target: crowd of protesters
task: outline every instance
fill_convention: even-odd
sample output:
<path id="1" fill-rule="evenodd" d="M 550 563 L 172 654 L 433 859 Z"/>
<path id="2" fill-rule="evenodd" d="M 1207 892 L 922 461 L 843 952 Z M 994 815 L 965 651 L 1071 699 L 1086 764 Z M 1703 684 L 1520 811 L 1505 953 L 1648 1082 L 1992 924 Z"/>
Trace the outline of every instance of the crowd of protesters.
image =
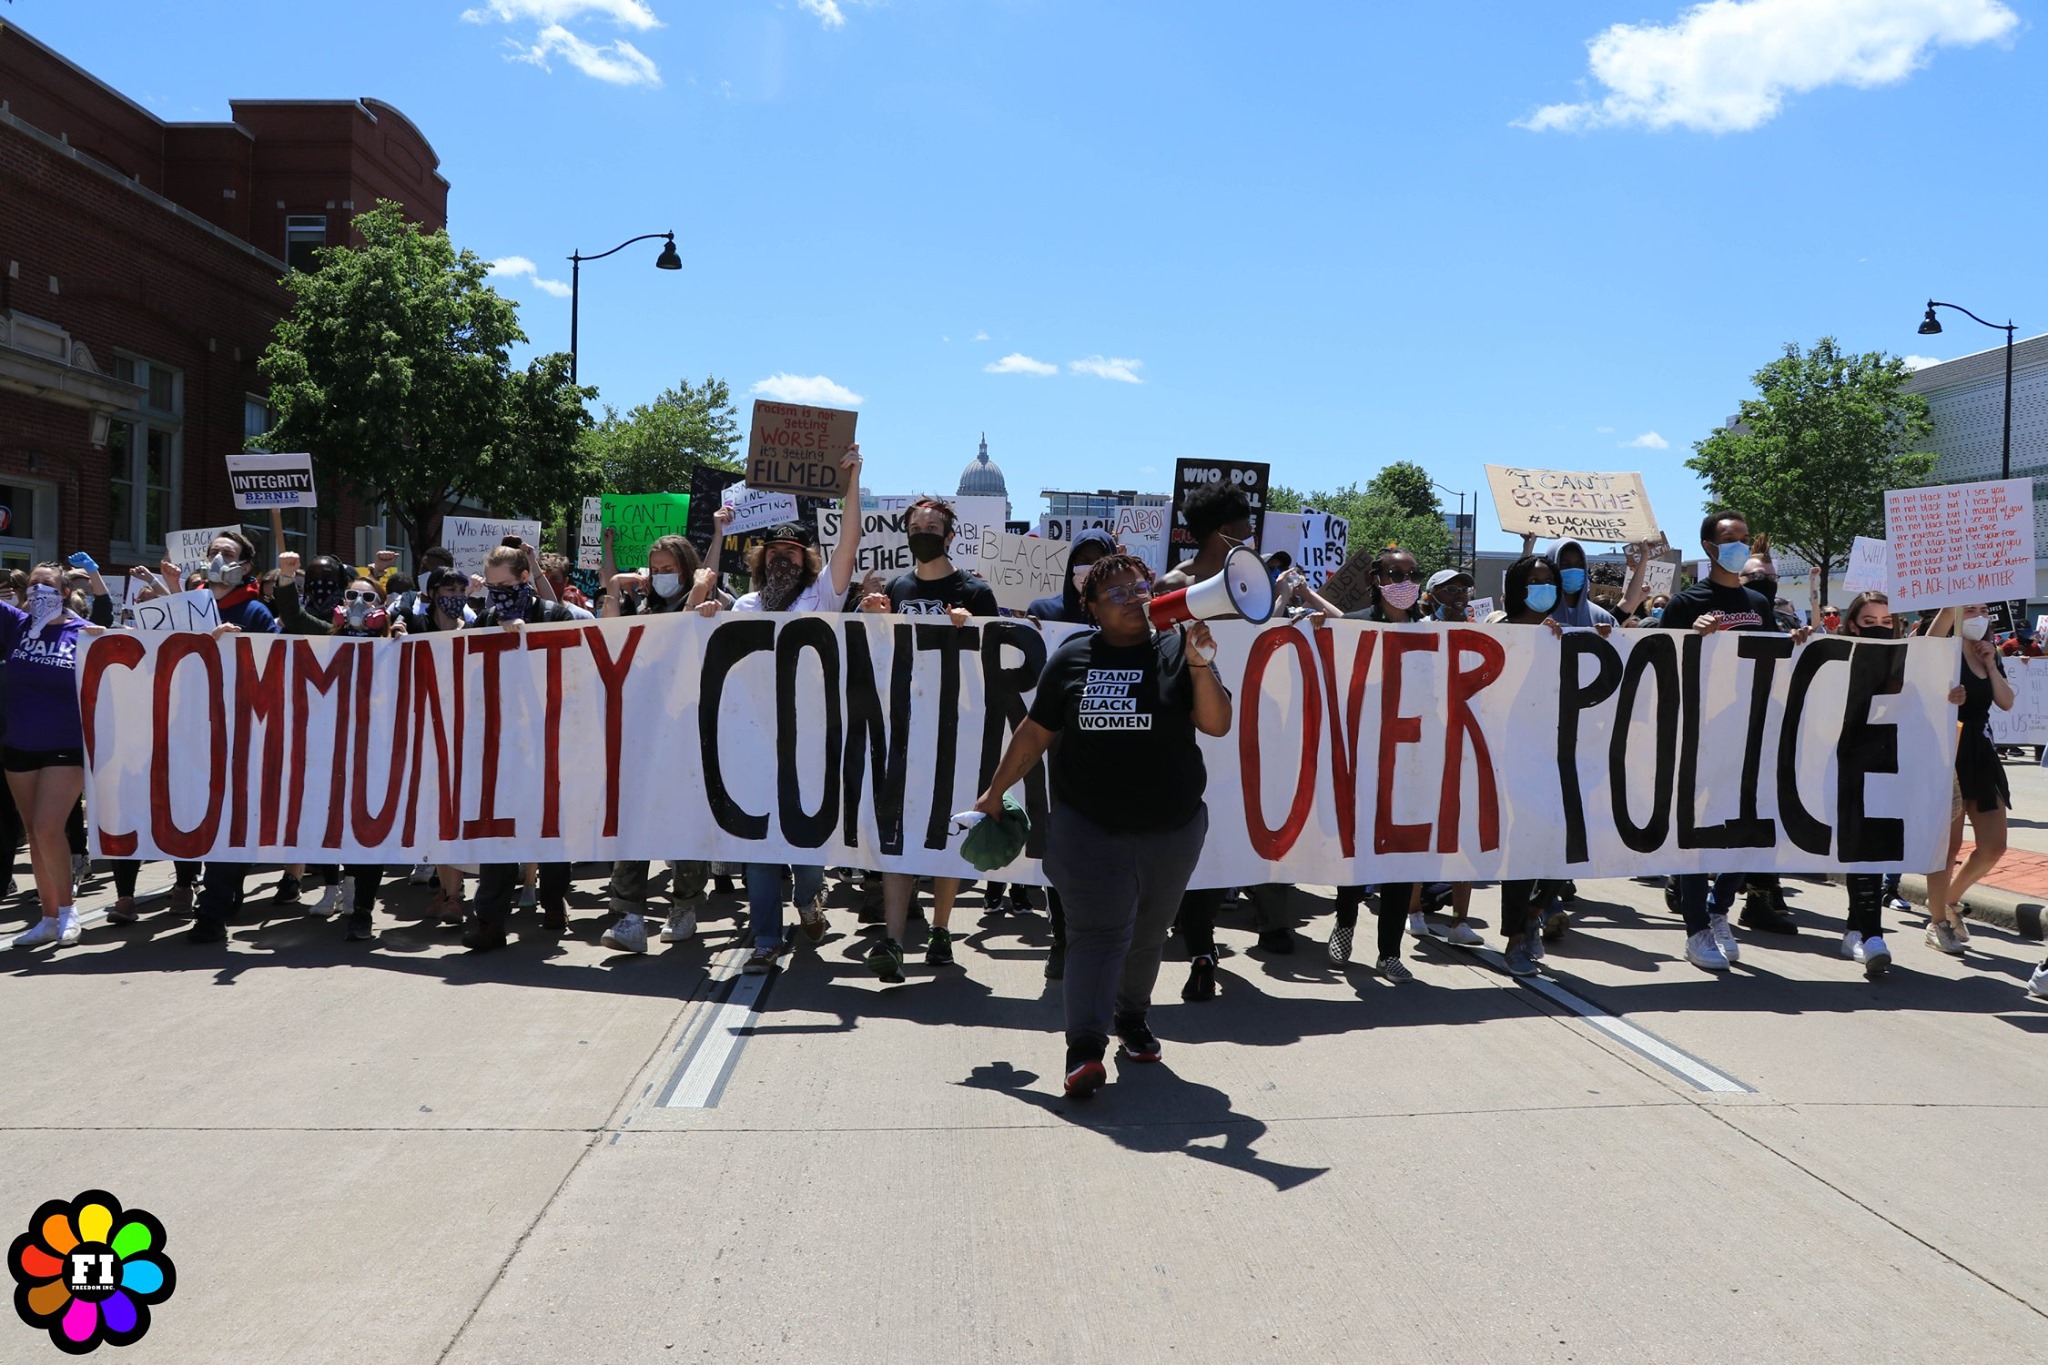
<path id="1" fill-rule="evenodd" d="M 1061 594 L 1032 603 L 1032 618 L 1090 626 L 1055 648 L 978 811 L 1001 820 L 1006 791 L 1049 758 L 1052 799 L 1041 893 L 1053 934 L 1044 975 L 1065 984 L 1068 1092 L 1085 1096 L 1103 1084 L 1109 1045 L 1126 1061 L 1156 1061 L 1161 1045 L 1145 1022 L 1166 939 L 1177 931 L 1190 961 L 1184 1000 L 1215 998 L 1216 918 L 1232 891 L 1187 888 L 1207 832 L 1206 775 L 1197 736 L 1229 734 L 1234 702 L 1212 665 L 1216 646 L 1202 622 L 1158 631 L 1146 612 L 1152 596 L 1207 578 L 1255 540 L 1253 509 L 1241 492 L 1218 486 L 1189 495 L 1182 513 L 1196 552 L 1160 577 L 1102 530 L 1076 536 Z M 855 580 L 860 539 L 858 446 L 846 455 L 845 534 L 828 560 L 806 524 L 774 526 L 749 548 L 733 586 L 719 562 L 731 509 L 720 509 L 707 556 L 680 535 L 655 541 L 641 570 L 618 572 L 606 537 L 604 570 L 588 594 L 563 559 L 510 539 L 467 575 L 444 549 L 427 550 L 413 579 L 401 580 L 392 554 L 366 566 L 284 552 L 265 570 L 246 535 L 222 531 L 198 572 L 132 570 L 131 601 L 205 587 L 227 632 L 389 638 L 667 613 L 856 611 L 968 620 L 1001 612 L 990 585 L 952 560 L 956 515 L 944 498 L 918 499 L 905 518 L 912 568 L 890 579 Z M 1946 801 L 1949 857 L 1928 875 L 1926 947 L 1961 956 L 1970 941 L 1961 903 L 2005 853 L 2010 794 L 1989 717 L 2015 701 L 2002 658 L 2041 652 L 2032 637 L 1997 639 L 1985 605 L 1943 609 L 1910 625 L 1875 591 L 1803 625 L 1780 596 L 1769 544 L 1726 509 L 1701 523 L 1705 578 L 1673 594 L 1648 594 L 1649 546 L 1631 546 L 1626 585 L 1595 585 L 1582 544 L 1567 539 L 1511 563 L 1489 623 L 1548 631 L 1646 629 L 1848 634 L 1865 639 L 1956 635 L 1962 662 L 1944 701 L 1956 709 L 1958 741 Z M 111 594 L 89 557 L 0 577 L 0 702 L 7 784 L 0 821 L 9 897 L 24 835 L 37 920 L 12 943 L 22 949 L 79 942 L 78 890 L 91 876 L 82 810 L 85 747 L 72 671 L 87 635 L 117 627 Z M 426 919 L 451 926 L 473 952 L 503 947 L 514 909 L 537 910 L 543 933 L 567 932 L 571 865 L 280 868 L 270 903 L 341 922 L 345 939 L 374 942 L 377 899 L 394 880 L 434 888 Z M 658 938 L 688 941 L 712 892 L 744 885 L 747 973 L 768 973 L 798 934 L 815 944 L 827 934 L 825 866 L 720 865 L 674 860 Z M 1479 949 L 1472 884 L 1339 886 L 1324 950 L 1333 965 L 1349 965 L 1360 909 L 1374 913 L 1374 970 L 1395 984 L 1414 979 L 1402 957 L 1404 936 Z M 1800 932 L 1776 875 L 1721 873 L 1670 877 L 1665 899 L 1685 925 L 1684 958 L 1703 971 L 1725 972 L 1751 943 Z M 1365 605 L 1347 613 L 1312 589 L 1296 567 L 1271 563 L 1281 611 L 1402 627 L 1472 620 L 1473 579 L 1460 568 L 1430 569 L 1392 545 L 1374 558 Z M 875 926 L 864 962 L 883 981 L 899 981 L 912 953 L 933 969 L 956 963 L 952 915 L 962 881 L 930 878 L 930 911 L 914 940 L 921 880 L 908 874 L 845 872 L 862 924 Z M 1570 927 L 1578 890 L 1570 881 L 1521 879 L 1496 886 L 1502 966 L 1515 976 L 1532 976 Z M 176 863 L 168 902 L 193 944 L 222 944 L 245 905 L 252 865 Z M 1895 877 L 1848 876 L 1840 952 L 1876 980 L 1893 962 L 1883 918 L 1911 912 Z M 603 945 L 625 954 L 646 953 L 654 911 L 648 862 L 612 864 Z M 1245 887 L 1262 950 L 1299 951 L 1292 886 Z M 1089 725 L 1091 680 L 1106 675 L 1147 724 Z M 115 860 L 109 922 L 135 922 L 139 863 Z M 990 882 L 982 904 L 1034 912 L 1033 889 Z M 2048 998 L 2048 961 L 2028 986 Z M 1966 822 L 1974 845 L 1959 863 Z"/>

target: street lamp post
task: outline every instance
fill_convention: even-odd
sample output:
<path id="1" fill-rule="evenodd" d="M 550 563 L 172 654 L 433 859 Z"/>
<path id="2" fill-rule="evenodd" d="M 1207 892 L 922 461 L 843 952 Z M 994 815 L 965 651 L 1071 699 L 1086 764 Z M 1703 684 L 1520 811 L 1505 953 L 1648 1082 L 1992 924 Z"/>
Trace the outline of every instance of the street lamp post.
<path id="1" fill-rule="evenodd" d="M 1964 313 L 1968 317 L 1991 329 L 2005 331 L 2004 419 L 2001 464 L 2001 479 L 2011 478 L 2010 449 L 2012 397 L 2012 376 L 2015 324 L 2011 322 L 2002 325 L 1988 322 L 1962 306 L 1929 299 L 1924 317 L 1917 330 L 1919 335 L 1938 335 L 1944 331 L 1935 314 L 1935 308 L 1947 308 Z"/>
<path id="2" fill-rule="evenodd" d="M 1458 527 L 1458 536 L 1463 537 L 1465 526 L 1465 501 L 1468 495 L 1465 491 L 1451 489 L 1432 480 L 1430 485 L 1445 494 L 1454 494 L 1459 498 Z M 1460 556 L 1458 567 L 1476 579 L 1476 533 L 1469 542 L 1469 554 Z M 1476 516 L 1476 494 L 1473 494 L 1474 510 Z M 1460 549 L 1467 549 L 1466 545 L 1461 543 Z"/>
<path id="3" fill-rule="evenodd" d="M 577 362 L 580 289 L 580 266 L 583 262 L 602 259 L 638 242 L 659 238 L 665 239 L 665 245 L 654 264 L 658 270 L 680 270 L 682 265 L 674 243 L 674 232 L 644 234 L 632 238 L 605 252 L 587 256 L 572 252 L 572 298 L 570 352 L 572 384 L 576 382 L 578 374 Z"/>

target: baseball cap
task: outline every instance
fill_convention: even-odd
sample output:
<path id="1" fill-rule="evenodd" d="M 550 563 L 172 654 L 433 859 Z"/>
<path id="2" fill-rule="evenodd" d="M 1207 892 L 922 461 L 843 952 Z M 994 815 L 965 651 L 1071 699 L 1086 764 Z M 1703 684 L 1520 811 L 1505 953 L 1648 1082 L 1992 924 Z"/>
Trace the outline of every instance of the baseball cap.
<path id="1" fill-rule="evenodd" d="M 1468 587 L 1473 586 L 1473 580 L 1470 575 L 1459 569 L 1444 569 L 1435 573 L 1427 580 L 1426 589 L 1432 592 L 1446 583 L 1461 581 Z"/>

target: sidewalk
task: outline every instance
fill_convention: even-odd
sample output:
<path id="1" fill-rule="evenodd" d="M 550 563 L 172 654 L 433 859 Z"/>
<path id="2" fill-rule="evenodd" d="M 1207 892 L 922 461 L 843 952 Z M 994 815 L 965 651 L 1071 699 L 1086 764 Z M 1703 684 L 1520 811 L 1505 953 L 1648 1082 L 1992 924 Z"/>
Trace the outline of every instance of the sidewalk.
<path id="1" fill-rule="evenodd" d="M 2048 817 L 2048 775 L 2048 771 L 2027 760 L 2007 760 L 2004 767 L 2013 800 L 2008 827 L 2008 850 L 1988 876 L 1964 897 L 1966 916 L 2039 940 L 2044 939 L 2044 907 L 2048 907 Z M 1902 877 L 1901 894 L 1922 906 L 1926 898 L 1925 878 L 1916 876 Z M 1967 858 L 1975 847 L 1968 839 L 1961 845 L 1961 858 Z"/>

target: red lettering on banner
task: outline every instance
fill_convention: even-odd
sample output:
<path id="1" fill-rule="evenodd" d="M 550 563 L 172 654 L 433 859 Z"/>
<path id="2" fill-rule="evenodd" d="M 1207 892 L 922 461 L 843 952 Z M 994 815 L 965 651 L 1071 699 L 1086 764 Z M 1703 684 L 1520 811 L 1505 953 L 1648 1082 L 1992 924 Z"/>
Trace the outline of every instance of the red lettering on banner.
<path id="1" fill-rule="evenodd" d="M 308 688 L 335 695 L 334 736 L 329 768 L 328 817 L 322 840 L 323 848 L 340 847 L 346 796 L 346 764 L 348 729 L 348 686 L 354 659 L 351 649 L 338 648 L 324 668 L 308 639 L 293 640 L 292 781 L 284 843 L 297 845 L 308 770 L 306 745 L 310 707 Z"/>
<path id="2" fill-rule="evenodd" d="M 520 647 L 519 634 L 501 632 L 489 633 L 479 632 L 468 639 L 468 653 L 482 658 L 483 684 L 482 751 L 480 769 L 480 789 L 477 818 L 464 822 L 463 835 L 465 839 L 514 837 L 517 823 L 513 817 L 496 815 L 495 808 L 500 751 L 501 707 L 500 698 L 500 657 Z"/>
<path id="3" fill-rule="evenodd" d="M 1358 632 L 1348 687 L 1340 690 L 1335 671 L 1336 633 L 1323 626 L 1314 630 L 1323 668 L 1331 745 L 1333 798 L 1342 854 L 1348 859 L 1356 855 L 1357 778 L 1357 754 L 1361 725 L 1363 694 L 1379 633 L 1370 629 Z M 1343 713 L 1340 717 L 1340 695 L 1344 696 Z"/>
<path id="4" fill-rule="evenodd" d="M 88 769 L 92 767 L 96 745 L 96 725 L 101 675 L 106 669 L 114 667 L 135 668 L 146 653 L 143 643 L 130 634 L 110 633 L 95 639 L 87 648 L 80 685 L 81 722 Z M 137 850 L 140 836 L 134 830 L 114 835 L 99 825 L 98 830 L 102 853 L 109 857 L 129 857 Z M 166 748 L 161 732 L 157 732 L 153 752 Z M 94 810 L 96 825 L 100 811 Z"/>
<path id="5" fill-rule="evenodd" d="M 199 824 L 190 830 L 179 829 L 173 816 L 170 788 L 170 743 L 159 742 L 153 751 L 151 769 L 152 835 L 157 848 L 171 859 L 197 859 L 210 851 L 219 830 L 227 783 L 228 736 L 223 688 L 223 669 L 218 647 L 210 634 L 170 633 L 159 647 L 154 668 L 152 707 L 153 734 L 166 742 L 171 732 L 171 690 L 177 666 L 187 657 L 198 657 L 206 674 L 208 743 L 207 808 Z"/>
<path id="6" fill-rule="evenodd" d="M 1471 706 L 1472 697 L 1500 678 L 1505 666 L 1505 653 L 1497 639 L 1476 630 L 1454 629 L 1449 632 L 1450 674 L 1441 798 L 1438 817 L 1438 853 L 1459 852 L 1462 792 L 1461 779 L 1465 741 L 1470 739 L 1478 781 L 1478 820 L 1481 851 L 1492 851 L 1499 845 L 1500 817 L 1496 776 L 1489 748 Z M 1479 665 L 1468 670 L 1459 661 L 1467 654 L 1479 657 Z"/>
<path id="7" fill-rule="evenodd" d="M 405 773 L 405 752 L 410 715 L 410 674 L 402 645 L 386 646 L 398 669 L 398 692 L 392 720 L 392 738 L 383 803 L 376 815 L 369 812 L 369 747 L 373 718 L 373 685 L 378 646 L 368 641 L 348 647 L 359 654 L 355 677 L 355 706 L 351 798 L 351 826 L 356 842 L 369 848 L 384 843 L 395 821 Z"/>
<path id="8" fill-rule="evenodd" d="M 543 804 L 541 834 L 543 838 L 560 838 L 560 755 L 563 700 L 562 691 L 562 652 L 582 645 L 580 632 L 570 630 L 530 632 L 526 634 L 527 649 L 545 651 L 545 694 L 542 736 L 544 761 L 542 786 Z"/>
<path id="9" fill-rule="evenodd" d="M 284 772 L 285 708 L 285 682 L 290 660 L 288 644 L 272 638 L 266 652 L 266 668 L 257 669 L 254 638 L 237 636 L 234 645 L 236 668 L 234 733 L 229 844 L 235 847 L 247 847 L 247 812 L 251 803 L 249 765 L 252 726 L 260 721 L 264 726 L 261 771 L 255 804 L 261 815 L 258 844 L 274 844 L 279 821 L 279 796 Z"/>
<path id="10" fill-rule="evenodd" d="M 623 686 L 639 644 L 643 626 L 636 625 L 628 629 L 625 646 L 615 660 L 611 654 L 601 626 L 586 626 L 584 630 L 605 695 L 605 723 L 606 794 L 603 833 L 606 838 L 618 835 L 621 780 L 620 768 L 623 743 Z"/>
<path id="11" fill-rule="evenodd" d="M 1283 627 L 1264 631 L 1254 638 L 1242 675 L 1238 740 L 1241 786 L 1249 841 L 1258 855 L 1270 861 L 1284 857 L 1298 839 L 1312 809 L 1317 765 L 1320 694 L 1314 652 L 1298 630 Z M 1267 828 L 1262 804 L 1261 747 L 1259 729 L 1259 705 L 1265 672 L 1274 655 L 1284 649 L 1294 650 L 1304 689 L 1299 715 L 1300 740 L 1297 779 L 1288 813 L 1278 830 Z"/>
<path id="12" fill-rule="evenodd" d="M 1381 710 L 1374 848 L 1376 853 L 1422 852 L 1428 848 L 1430 826 L 1426 823 L 1396 824 L 1392 818 L 1398 746 L 1421 742 L 1421 716 L 1401 716 L 1402 658 L 1412 652 L 1436 652 L 1441 637 L 1435 630 L 1385 632 L 1386 649 L 1382 653 Z"/>
<path id="13" fill-rule="evenodd" d="M 459 838 L 459 789 L 460 755 L 450 743 L 450 732 L 442 710 L 439 677 L 433 650 L 423 642 L 406 649 L 414 676 L 413 695 L 414 714 L 410 773 L 403 841 L 408 845 L 415 843 L 420 784 L 424 768 L 423 751 L 430 722 L 436 748 L 438 811 L 438 838 L 445 841 Z M 459 677 L 460 657 L 458 638 L 451 655 Z"/>

